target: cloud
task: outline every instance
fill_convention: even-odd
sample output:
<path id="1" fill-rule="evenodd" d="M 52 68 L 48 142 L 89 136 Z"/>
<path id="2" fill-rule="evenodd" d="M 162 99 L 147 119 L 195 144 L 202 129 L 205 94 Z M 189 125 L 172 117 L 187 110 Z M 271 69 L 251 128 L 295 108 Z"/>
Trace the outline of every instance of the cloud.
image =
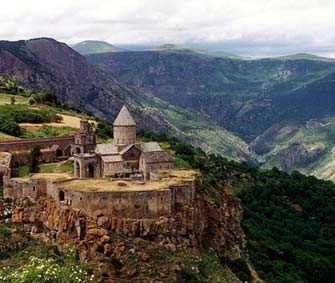
<path id="1" fill-rule="evenodd" d="M 12 0 L 3 2 L 0 12 L 0 38 L 6 40 L 13 40 L 33 38 L 44 36 L 51 37 L 71 44 L 88 39 L 105 40 L 115 44 L 134 44 L 187 43 L 238 52 L 247 55 L 264 55 L 278 53 L 312 51 L 318 53 L 327 52 L 327 54 L 335 53 L 335 1 L 329 0 L 221 0 L 120 0 L 60 0 L 56 1 L 40 0 Z"/>

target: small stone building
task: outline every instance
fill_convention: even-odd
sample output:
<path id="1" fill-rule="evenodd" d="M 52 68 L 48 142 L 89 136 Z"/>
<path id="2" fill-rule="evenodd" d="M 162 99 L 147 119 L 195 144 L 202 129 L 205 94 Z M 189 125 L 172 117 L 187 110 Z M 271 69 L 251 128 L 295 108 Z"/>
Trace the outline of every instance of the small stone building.
<path id="1" fill-rule="evenodd" d="M 80 129 L 75 137 L 75 143 L 72 148 L 74 153 L 74 178 L 104 178 L 108 177 L 121 178 L 129 178 L 134 177 L 146 179 L 150 179 L 150 173 L 158 169 L 173 169 L 173 160 L 169 151 L 163 151 L 157 142 L 136 143 L 136 123 L 126 107 L 124 105 L 113 124 L 114 128 L 114 142 L 107 144 L 98 144 L 94 133 L 89 128 L 88 124 L 83 122 Z"/>

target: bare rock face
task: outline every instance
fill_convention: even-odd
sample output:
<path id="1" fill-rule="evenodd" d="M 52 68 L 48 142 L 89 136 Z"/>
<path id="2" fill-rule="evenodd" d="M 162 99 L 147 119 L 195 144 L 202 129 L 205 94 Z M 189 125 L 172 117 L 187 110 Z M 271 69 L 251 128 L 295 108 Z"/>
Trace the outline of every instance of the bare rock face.
<path id="1" fill-rule="evenodd" d="M 42 234 L 46 241 L 56 244 L 63 250 L 70 243 L 75 243 L 80 254 L 80 260 L 85 261 L 98 255 L 109 255 L 116 252 L 122 254 L 126 247 L 118 246 L 111 239 L 112 233 L 121 234 L 135 240 L 140 239 L 157 242 L 170 248 L 174 251 L 181 248 L 186 252 L 190 252 L 194 249 L 211 246 L 217 253 L 222 254 L 227 252 L 239 255 L 245 250 L 245 239 L 243 231 L 239 225 L 242 218 L 242 213 L 238 199 L 228 194 L 223 196 L 221 206 L 216 208 L 204 201 L 198 187 L 197 196 L 192 205 L 186 205 L 175 209 L 175 213 L 168 217 L 161 217 L 157 219 L 130 219 L 101 216 L 95 219 L 87 217 L 84 212 L 64 205 L 58 207 L 52 198 L 39 199 L 36 203 L 32 203 L 27 199 L 17 199 L 12 217 L 12 223 L 16 225 L 17 229 L 24 232 L 36 234 Z"/>

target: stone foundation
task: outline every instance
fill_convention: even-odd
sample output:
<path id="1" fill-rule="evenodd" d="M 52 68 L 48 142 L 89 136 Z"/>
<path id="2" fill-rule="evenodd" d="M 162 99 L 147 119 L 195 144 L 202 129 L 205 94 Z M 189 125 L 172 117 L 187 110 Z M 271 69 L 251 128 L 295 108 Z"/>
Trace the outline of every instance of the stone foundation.
<path id="1" fill-rule="evenodd" d="M 60 173 L 56 180 L 47 179 L 48 174 L 35 174 L 30 177 L 9 179 L 5 182 L 4 189 L 4 197 L 9 198 L 16 199 L 24 197 L 28 198 L 33 202 L 42 197 L 50 196 L 54 199 L 57 206 L 67 206 L 76 209 L 83 210 L 87 216 L 94 218 L 103 216 L 110 217 L 140 219 L 155 219 L 164 216 L 170 215 L 181 206 L 192 204 L 195 198 L 196 187 L 201 185 L 198 177 L 193 177 L 193 180 L 179 180 L 180 184 L 174 183 L 165 187 L 158 181 L 149 181 L 152 188 L 141 190 L 141 184 L 132 183 L 135 188 L 120 187 L 107 191 L 96 191 L 93 189 L 74 189 L 68 186 L 71 177 L 65 173 L 63 179 Z M 111 181 L 110 186 L 116 186 L 117 181 Z M 86 182 L 81 179 L 80 182 Z M 87 182 L 91 182 L 88 178 Z"/>

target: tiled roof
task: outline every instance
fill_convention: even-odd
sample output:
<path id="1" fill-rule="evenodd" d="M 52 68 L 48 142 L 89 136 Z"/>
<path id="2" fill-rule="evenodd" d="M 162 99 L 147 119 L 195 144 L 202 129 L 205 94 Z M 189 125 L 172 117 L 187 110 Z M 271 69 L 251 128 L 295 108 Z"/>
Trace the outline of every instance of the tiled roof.
<path id="1" fill-rule="evenodd" d="M 139 144 L 136 146 L 143 152 L 149 152 L 158 151 L 162 151 L 162 150 L 158 143 L 156 142 L 147 142 Z"/>
<path id="2" fill-rule="evenodd" d="M 118 147 L 113 144 L 109 143 L 110 144 L 97 144 L 95 151 L 97 153 L 102 155 L 111 154 L 117 154 L 119 150 L 118 151 Z"/>
<path id="3" fill-rule="evenodd" d="M 103 162 L 107 163 L 114 162 L 119 162 L 123 161 L 122 156 L 121 156 L 117 154 L 117 155 L 102 156 L 101 159 L 102 157 Z"/>
<path id="4" fill-rule="evenodd" d="M 124 105 L 120 111 L 113 124 L 115 126 L 136 126 L 136 123 L 131 115 L 128 110 L 126 106 Z"/>
<path id="5" fill-rule="evenodd" d="M 131 144 L 127 146 L 119 152 L 120 154 L 121 155 L 122 155 L 126 152 L 132 147 L 135 145 L 133 144 Z"/>
<path id="6" fill-rule="evenodd" d="M 169 162 L 173 162 L 172 156 L 171 156 L 170 152 L 160 150 L 162 151 L 147 152 L 143 152 L 141 157 L 145 159 L 147 163 L 156 163 Z"/>

